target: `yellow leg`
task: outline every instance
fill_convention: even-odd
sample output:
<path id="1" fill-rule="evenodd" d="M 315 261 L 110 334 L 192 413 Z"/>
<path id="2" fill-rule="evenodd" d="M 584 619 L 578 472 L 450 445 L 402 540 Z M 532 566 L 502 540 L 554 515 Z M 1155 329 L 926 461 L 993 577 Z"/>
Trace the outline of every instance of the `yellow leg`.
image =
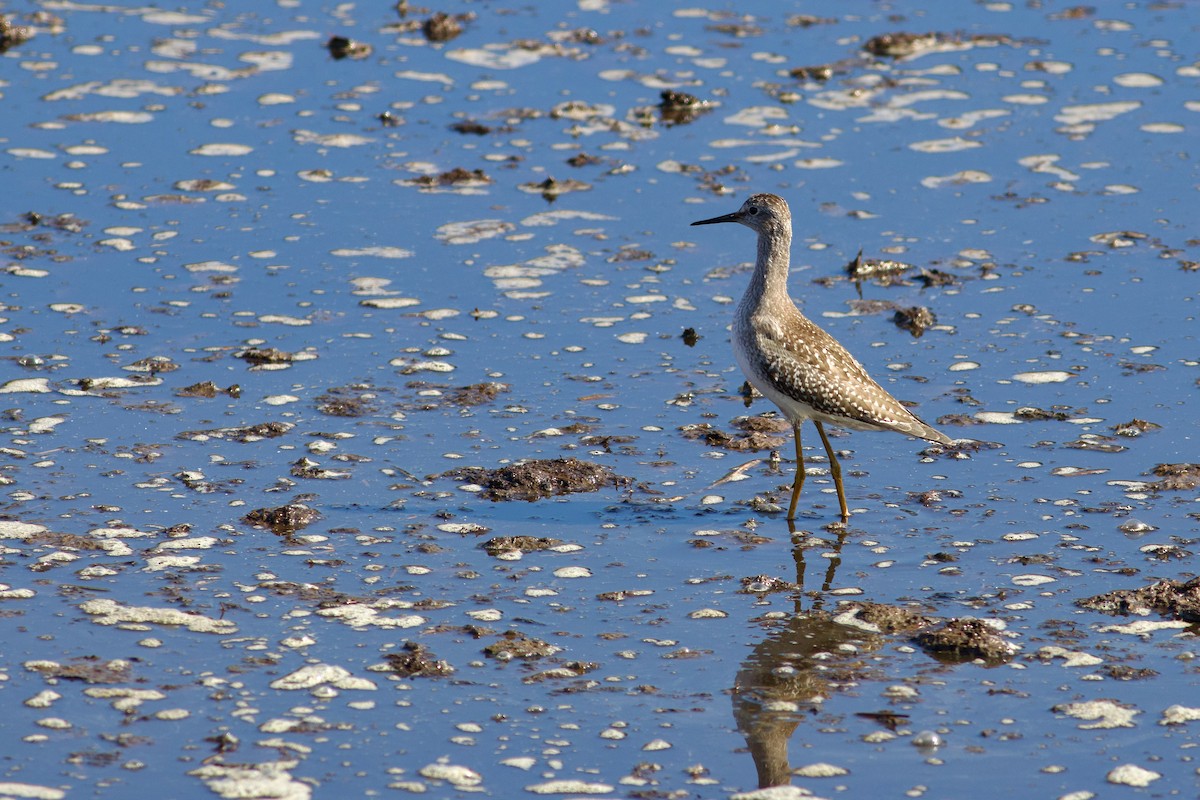
<path id="1" fill-rule="evenodd" d="M 843 523 L 847 522 L 850 516 L 845 495 L 840 464 L 820 421 L 813 420 L 822 441 L 829 460 L 831 474 L 833 477 L 840 505 L 841 517 Z"/>
<path id="2" fill-rule="evenodd" d="M 800 424 L 796 422 L 793 426 L 796 460 L 796 470 L 790 504 L 786 519 L 790 521 L 794 519 L 797 502 L 805 479 L 805 470 L 801 444 Z"/>

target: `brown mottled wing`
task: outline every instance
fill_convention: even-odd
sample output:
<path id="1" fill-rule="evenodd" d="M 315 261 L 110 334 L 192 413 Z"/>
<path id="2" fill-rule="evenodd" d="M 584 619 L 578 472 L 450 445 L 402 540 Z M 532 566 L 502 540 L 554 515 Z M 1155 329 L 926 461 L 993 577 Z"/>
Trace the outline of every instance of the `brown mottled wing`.
<path id="1" fill-rule="evenodd" d="M 890 430 L 947 444 L 951 442 L 949 438 L 921 421 L 870 377 L 864 367 L 829 334 L 799 313 L 787 315 L 776 324 L 760 325 L 757 330 L 767 378 L 776 389 L 790 396 L 799 398 L 836 423 L 840 419 L 847 426 Z"/>

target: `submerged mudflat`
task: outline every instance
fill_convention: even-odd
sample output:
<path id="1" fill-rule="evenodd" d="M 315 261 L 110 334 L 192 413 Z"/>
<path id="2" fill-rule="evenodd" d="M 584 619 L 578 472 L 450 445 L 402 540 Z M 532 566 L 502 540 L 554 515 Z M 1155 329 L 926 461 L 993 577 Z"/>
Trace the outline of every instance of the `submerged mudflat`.
<path id="1" fill-rule="evenodd" d="M 427 796 L 684 798 L 830 796 L 1100 797 L 1133 785 L 1161 795 L 1194 795 L 1200 704 L 1196 699 L 1197 417 L 1195 176 L 1190 151 L 1200 99 L 1190 4 L 1105 8 L 937 2 L 902 10 L 855 2 L 805 13 L 766 2 L 706 8 L 582 0 L 573 4 L 313 7 L 252 1 L 171 9 L 42 1 L 0 12 L 0 175 L 0 338 L 7 348 L 0 383 L 0 684 L 11 714 L 1 733 L 0 796 L 25 798 Z M 755 254 L 750 231 L 699 237 L 688 222 L 729 212 L 761 190 L 785 196 L 796 219 L 791 294 L 892 392 L 963 444 L 947 450 L 900 437 L 836 432 L 853 517 L 844 528 L 817 437 L 805 437 L 810 472 L 793 529 L 781 518 L 794 470 L 787 426 L 743 390 L 726 331 Z"/>

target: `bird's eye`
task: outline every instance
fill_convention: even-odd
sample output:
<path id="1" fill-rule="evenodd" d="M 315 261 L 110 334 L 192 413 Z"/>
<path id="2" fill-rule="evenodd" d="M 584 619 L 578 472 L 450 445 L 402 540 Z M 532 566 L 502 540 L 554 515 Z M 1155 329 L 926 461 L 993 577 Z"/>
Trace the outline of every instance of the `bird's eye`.
<path id="1" fill-rule="evenodd" d="M 759 212 L 759 208 L 756 206 L 752 206 L 748 209 L 748 213 L 753 216 L 757 215 Z"/>

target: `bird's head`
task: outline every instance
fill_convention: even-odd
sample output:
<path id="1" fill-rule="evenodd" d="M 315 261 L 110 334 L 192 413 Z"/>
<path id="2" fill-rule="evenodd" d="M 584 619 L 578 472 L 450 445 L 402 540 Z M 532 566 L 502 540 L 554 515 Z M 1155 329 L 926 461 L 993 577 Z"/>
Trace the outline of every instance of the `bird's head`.
<path id="1" fill-rule="evenodd" d="M 691 223 L 691 226 L 730 222 L 740 223 L 758 232 L 781 229 L 790 231 L 791 217 L 789 208 L 785 200 L 777 195 L 766 193 L 759 193 L 748 198 L 736 212 Z"/>

